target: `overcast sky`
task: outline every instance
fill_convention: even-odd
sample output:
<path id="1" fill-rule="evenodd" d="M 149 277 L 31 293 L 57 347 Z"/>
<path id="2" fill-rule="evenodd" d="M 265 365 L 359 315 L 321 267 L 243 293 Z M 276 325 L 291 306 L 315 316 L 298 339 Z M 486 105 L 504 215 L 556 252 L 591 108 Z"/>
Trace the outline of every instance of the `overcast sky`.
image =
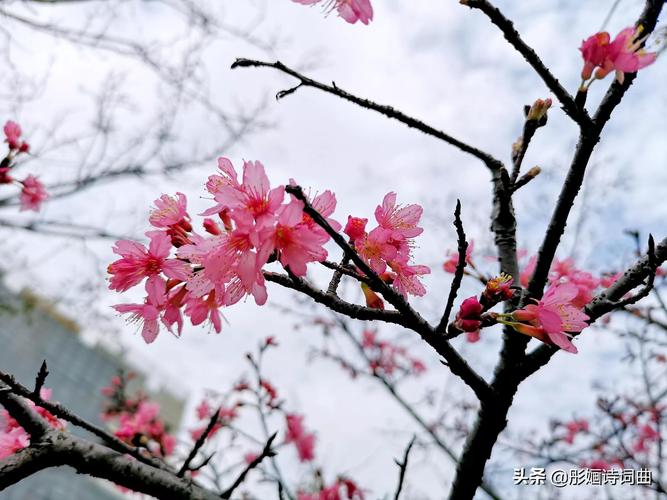
<path id="1" fill-rule="evenodd" d="M 450 218 L 457 197 L 461 199 L 466 230 L 481 252 L 493 253 L 488 226 L 491 179 L 482 164 L 443 143 L 353 105 L 311 89 L 301 89 L 277 103 L 272 96 L 295 81 L 269 69 L 228 69 L 236 57 L 256 57 L 305 68 L 309 75 L 402 110 L 506 160 L 523 123 L 522 106 L 550 95 L 539 79 L 482 14 L 451 0 L 374 0 L 375 20 L 368 26 L 350 25 L 334 16 L 284 0 L 262 2 L 223 1 L 226 23 L 242 27 L 254 22 L 258 6 L 266 11 L 253 33 L 261 39 L 279 41 L 268 51 L 231 37 L 205 48 L 199 68 L 211 99 L 229 108 L 247 109 L 265 102 L 263 118 L 271 127 L 219 152 L 240 165 L 242 159 L 263 161 L 273 184 L 284 183 L 291 177 L 315 190 L 333 189 L 338 198 L 337 218 L 343 222 L 349 214 L 369 217 L 386 192 L 397 191 L 400 203 L 421 202 L 426 210 L 415 260 L 432 266 L 427 298 L 412 301 L 430 320 L 439 317 L 450 279 L 439 267 L 448 249 L 456 246 Z M 109 312 L 109 305 L 137 296 L 121 297 L 105 288 L 104 270 L 112 258 L 110 241 L 71 242 L 1 230 L 9 252 L 4 264 L 12 287 L 30 286 L 75 310 L 94 296 L 94 309 L 111 317 L 111 325 L 87 321 L 87 338 L 111 337 L 159 381 L 196 400 L 205 388 L 227 387 L 245 368 L 242 355 L 266 335 L 276 335 L 282 345 L 267 362 L 267 371 L 293 410 L 307 414 L 306 423 L 318 432 L 317 455 L 329 475 L 347 472 L 377 496 L 394 488 L 394 457 L 400 456 L 414 426 L 395 404 L 372 382 L 351 381 L 329 362 L 306 363 L 307 353 L 321 341 L 316 331 L 292 328 L 299 319 L 280 312 L 274 305 L 294 305 L 292 295 L 270 285 L 268 306 L 257 308 L 251 300 L 223 312 L 229 323 L 221 335 L 209 334 L 206 328 L 186 328 L 180 340 L 164 332 L 153 345 L 146 346 L 134 329 Z M 592 161 L 585 190 L 579 198 L 560 255 L 575 255 L 582 264 L 596 270 L 617 269 L 631 261 L 633 246 L 622 230 L 632 228 L 661 237 L 667 233 L 667 204 L 662 203 L 667 185 L 665 126 L 667 65 L 662 60 L 643 71 L 614 115 Z M 90 124 L 91 93 L 109 81 L 110 73 L 123 80 L 124 110 L 114 125 L 121 135 L 139 135 L 164 97 L 155 92 L 154 77 L 131 62 L 113 54 L 76 50 L 67 44 L 17 28 L 12 61 L 25 72 L 51 68 L 47 86 L 39 98 L 26 104 L 18 116 L 26 131 L 35 130 L 33 144 L 46 139 L 47 124 L 62 120 L 61 138 L 70 130 L 83 130 Z M 146 219 L 150 203 L 162 193 L 185 192 L 195 214 L 205 207 L 203 181 L 217 167 L 213 161 L 167 179 L 117 181 L 50 204 L 36 217 L 102 226 L 115 233 L 141 235 L 147 228 Z M 581 415 L 593 410 L 594 396 L 584 389 L 600 379 L 599 368 L 620 358 L 616 342 L 599 342 L 604 332 L 592 331 L 579 342 L 580 355 L 558 354 L 551 365 L 522 386 L 510 418 L 511 428 L 547 429 L 549 419 Z M 574 92 L 579 82 L 581 40 L 600 28 L 613 2 L 606 0 L 496 2 L 569 91 Z M 516 196 L 520 245 L 533 252 L 541 240 L 576 141 L 576 128 L 555 105 L 546 128 L 539 130 L 523 165 L 543 167 L 543 174 Z M 411 498 L 441 498 L 452 476 L 451 464 L 434 453 L 417 452 L 407 480 Z M 165 37 L 178 22 L 158 8 L 144 5 L 126 8 L 111 25 L 111 32 L 146 40 Z M 432 351 L 410 335 L 384 328 L 388 335 L 399 335 L 429 366 L 429 374 L 407 391 L 409 400 L 419 400 L 427 387 L 449 388 L 451 400 L 471 396 L 451 379 Z M 181 150 L 224 143 L 224 130 L 186 103 L 179 114 L 178 131 L 189 144 L 175 145 Z M 499 343 L 499 333 L 491 329 L 478 344 L 455 343 L 482 373 L 490 375 Z M 69 152 L 46 153 L 31 164 L 46 180 L 57 180 L 70 161 Z M 633 23 L 642 7 L 639 1 L 623 0 L 608 25 L 612 34 Z M 76 20 L 84 6 L 31 8 L 42 19 Z M 593 84 L 588 106 L 596 105 L 610 80 Z M 607 373 L 603 382 L 612 384 L 623 372 Z M 512 481 L 507 468 L 497 477 L 502 483 Z M 2 120 L 15 111 L 3 101 Z M 4 208 L 2 217 L 16 217 L 15 208 Z M 10 5 L 19 14 L 29 7 Z"/>

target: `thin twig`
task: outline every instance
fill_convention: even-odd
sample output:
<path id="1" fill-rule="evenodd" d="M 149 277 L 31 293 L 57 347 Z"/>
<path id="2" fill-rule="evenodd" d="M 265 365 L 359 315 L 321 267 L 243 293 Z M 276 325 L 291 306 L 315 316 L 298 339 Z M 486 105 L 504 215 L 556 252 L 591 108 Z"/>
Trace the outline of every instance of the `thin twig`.
<path id="1" fill-rule="evenodd" d="M 186 472 L 190 469 L 190 464 L 205 443 L 219 419 L 219 415 L 222 408 L 220 407 L 212 415 L 204 432 L 198 437 L 186 459 L 177 473 L 177 477 L 183 477 Z"/>
<path id="2" fill-rule="evenodd" d="M 49 373 L 47 366 L 46 360 L 43 360 L 38 373 L 36 377 L 34 390 L 33 391 L 34 396 L 41 398 L 40 394 L 43 386 Z"/>
<path id="3" fill-rule="evenodd" d="M 335 84 L 327 85 L 312 79 L 286 66 L 278 61 L 273 63 L 241 58 L 237 58 L 232 65 L 232 69 L 240 67 L 261 67 L 274 68 L 299 80 L 299 85 L 277 94 L 275 98 L 279 99 L 293 93 L 302 86 L 315 88 L 354 103 L 364 108 L 378 112 L 389 118 L 394 119 L 426 134 L 437 138 L 482 161 L 490 168 L 501 163 L 489 154 L 475 147 L 469 145 L 440 130 L 436 129 L 417 119 L 409 116 L 390 106 L 379 104 L 352 94 L 342 89 Z"/>
<path id="4" fill-rule="evenodd" d="M 268 457 L 272 457 L 276 455 L 275 451 L 273 451 L 271 447 L 273 442 L 277 436 L 277 433 L 273 433 L 268 439 L 260 455 L 256 457 L 248 464 L 230 487 L 221 494 L 221 498 L 225 499 L 229 499 L 236 488 L 241 485 L 250 471 L 259 466 L 264 459 Z"/>
<path id="5" fill-rule="evenodd" d="M 403 460 L 399 462 L 396 458 L 395 461 L 399 468 L 399 480 L 396 491 L 394 496 L 394 500 L 399 500 L 400 495 L 402 490 L 408 463 L 409 454 L 416 440 L 416 435 L 413 435 L 404 453 Z"/>
<path id="6" fill-rule="evenodd" d="M 458 249 L 458 260 L 448 298 L 445 310 L 439 324 L 436 328 L 436 333 L 444 333 L 446 329 L 457 294 L 461 284 L 467 260 L 467 253 L 468 245 L 461 218 L 461 204 L 458 198 L 454 214 L 455 219 L 454 224 L 457 233 Z"/>

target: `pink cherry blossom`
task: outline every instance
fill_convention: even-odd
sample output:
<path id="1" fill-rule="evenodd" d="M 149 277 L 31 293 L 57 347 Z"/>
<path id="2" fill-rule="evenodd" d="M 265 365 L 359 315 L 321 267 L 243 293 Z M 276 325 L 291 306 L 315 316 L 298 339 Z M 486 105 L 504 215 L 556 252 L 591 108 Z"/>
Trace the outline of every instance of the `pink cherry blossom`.
<path id="1" fill-rule="evenodd" d="M 9 413 L 6 409 L 0 409 L 0 460 L 5 458 L 30 445 L 30 436 Z M 35 404 L 34 402 L 27 399 L 23 401 L 53 428 L 59 430 L 65 429 L 65 422 L 61 420 L 44 408 Z M 50 399 L 52 390 L 43 387 L 40 391 L 40 398 L 45 401 Z"/>
<path id="2" fill-rule="evenodd" d="M 610 58 L 613 62 L 613 66 L 616 72 L 618 82 L 623 83 L 625 73 L 634 73 L 656 61 L 657 53 L 648 53 L 641 47 L 646 38 L 641 38 L 641 28 L 630 27 L 621 31 L 616 37 L 609 47 Z"/>
<path id="3" fill-rule="evenodd" d="M 20 137 L 22 133 L 21 128 L 19 124 L 13 121 L 9 120 L 4 124 L 3 131 L 5 135 L 5 141 L 8 145 L 10 149 L 17 149 L 21 146 Z"/>
<path id="4" fill-rule="evenodd" d="M 209 177 L 207 188 L 213 195 L 217 205 L 205 211 L 202 215 L 208 216 L 221 212 L 226 209 L 232 211 L 244 211 L 258 221 L 274 217 L 284 198 L 284 185 L 271 189 L 264 167 L 259 161 L 244 162 L 243 169 L 243 182 L 239 184 L 236 171 L 229 159 L 219 158 L 218 163 L 222 175 Z"/>
<path id="5" fill-rule="evenodd" d="M 206 299 L 199 298 L 191 295 L 186 301 L 184 314 L 189 317 L 193 325 L 199 325 L 208 319 L 216 332 L 221 333 L 221 315 L 218 309 L 223 305 L 216 300 L 216 293 L 213 289 L 208 295 Z"/>
<path id="6" fill-rule="evenodd" d="M 342 18 L 349 23 L 353 24 L 359 21 L 366 25 L 373 19 L 373 9 L 370 0 L 292 0 L 293 2 L 305 5 L 313 5 L 324 1 L 325 9 L 330 10 L 336 9 Z"/>
<path id="7" fill-rule="evenodd" d="M 138 405 L 135 411 L 125 411 L 120 414 L 118 428 L 114 433 L 117 437 L 126 442 L 131 443 L 135 443 L 138 438 L 142 437 L 149 441 L 145 445 L 151 452 L 159 456 L 167 456 L 173 453 L 176 441 L 174 437 L 166 433 L 165 426 L 159 416 L 160 406 L 156 403 L 145 401 L 141 401 Z"/>
<path id="8" fill-rule="evenodd" d="M 646 39 L 641 37 L 642 28 L 629 27 L 622 30 L 611 42 L 609 33 L 601 32 L 591 36 L 583 42 L 580 50 L 585 63 L 582 72 L 582 78 L 587 81 L 593 74 L 595 69 L 595 79 L 601 79 L 615 69 L 618 82 L 623 83 L 625 73 L 634 73 L 656 61 L 657 54 L 647 52 L 641 47 Z"/>
<path id="9" fill-rule="evenodd" d="M 582 308 L 586 305 L 593 299 L 595 290 L 601 285 L 600 280 L 594 277 L 591 273 L 577 269 L 574 264 L 574 260 L 570 259 L 560 260 L 556 259 L 552 267 L 549 278 L 552 283 L 569 283 L 575 285 L 579 291 L 572 303 L 575 307 Z"/>
<path id="10" fill-rule="evenodd" d="M 175 198 L 168 195 L 164 194 L 159 198 L 154 201 L 155 207 L 151 212 L 149 218 L 150 224 L 158 228 L 167 228 L 170 226 L 178 224 L 182 221 L 188 221 L 189 217 L 187 213 L 187 198 L 183 193 L 177 192 Z"/>
<path id="11" fill-rule="evenodd" d="M 588 316 L 572 304 L 579 292 L 578 288 L 572 284 L 552 284 L 541 299 L 535 304 L 531 304 L 520 310 L 514 311 L 511 315 L 515 321 L 528 322 L 529 324 L 512 322 L 508 323 L 520 332 L 534 337 L 541 341 L 558 347 L 572 353 L 576 353 L 577 349 L 571 342 L 569 332 L 579 332 L 588 326 Z"/>
<path id="12" fill-rule="evenodd" d="M 415 237 L 422 233 L 423 229 L 417 226 L 423 212 L 423 208 L 419 205 L 413 204 L 402 207 L 396 204 L 396 193 L 392 192 L 385 195 L 382 205 L 377 207 L 375 211 L 375 218 L 381 228 L 391 231 L 393 239 L 402 239 Z"/>
<path id="13" fill-rule="evenodd" d="M 581 74 L 582 80 L 587 80 L 592 77 L 593 71 L 596 67 L 602 68 L 612 63 L 608 59 L 608 54 L 610 42 L 610 35 L 606 32 L 600 32 L 591 36 L 582 42 L 580 49 L 584 62 L 584 67 Z"/>
<path id="14" fill-rule="evenodd" d="M 388 263 L 395 274 L 393 282 L 393 287 L 406 299 L 408 294 L 416 296 L 422 296 L 426 294 L 426 290 L 420 280 L 420 277 L 431 273 L 430 268 L 424 265 L 411 265 L 398 261 L 392 261 Z"/>
<path id="15" fill-rule="evenodd" d="M 566 435 L 563 439 L 566 443 L 571 444 L 574 442 L 576 435 L 582 432 L 589 432 L 589 425 L 588 421 L 584 419 L 579 420 L 575 420 L 568 422 L 564 425 L 566 431 Z"/>
<path id="16" fill-rule="evenodd" d="M 20 181 L 22 185 L 22 190 L 20 196 L 21 211 L 27 210 L 38 211 L 40 209 L 42 202 L 46 200 L 49 196 L 43 184 L 34 175 L 29 175 L 22 181 Z"/>
<path id="17" fill-rule="evenodd" d="M 16 427 L 6 432 L 0 430 L 0 460 L 12 455 L 18 451 L 29 446 L 30 442 L 28 433 L 21 427 Z"/>
<path id="18" fill-rule="evenodd" d="M 349 237 L 351 242 L 353 243 L 357 240 L 364 237 L 366 234 L 366 227 L 368 220 L 367 218 L 360 218 L 356 217 L 348 216 L 348 220 L 346 225 L 343 231 Z"/>
<path id="19" fill-rule="evenodd" d="M 166 283 L 160 278 L 146 281 L 146 289 L 147 295 L 144 304 L 121 304 L 113 306 L 115 310 L 123 314 L 130 314 L 130 320 L 141 323 L 142 329 L 142 337 L 147 344 L 151 343 L 157 338 L 159 331 L 159 321 L 161 312 L 164 310 L 166 303 Z"/>
<path id="20" fill-rule="evenodd" d="M 340 223 L 330 217 L 334 213 L 337 203 L 337 201 L 334 193 L 328 190 L 315 196 L 310 203 L 311 205 L 319 214 L 323 216 L 329 225 L 336 231 L 340 231 L 342 227 Z M 304 213 L 302 214 L 302 223 L 312 231 L 319 233 L 328 241 L 329 237 L 324 229 L 316 223 L 311 217 Z M 293 180 L 289 183 L 294 185 Z"/>
<path id="21" fill-rule="evenodd" d="M 381 227 L 377 227 L 366 235 L 355 240 L 355 246 L 358 253 L 369 265 L 375 273 L 380 274 L 386 270 L 388 261 L 396 259 L 398 252 L 395 245 L 392 245 L 392 232 Z"/>
<path id="22" fill-rule="evenodd" d="M 320 262 L 326 259 L 328 252 L 321 246 L 330 238 L 318 231 L 314 231 L 306 224 L 302 224 L 303 216 L 303 203 L 297 200 L 292 200 L 289 204 L 283 207 L 277 221 L 272 237 L 265 242 L 262 249 L 262 254 L 269 254 L 274 250 L 278 252 L 278 258 L 283 266 L 288 266 L 295 275 L 302 276 L 306 274 L 306 264 L 310 262 Z"/>
<path id="23" fill-rule="evenodd" d="M 298 454 L 300 462 L 305 462 L 312 461 L 314 458 L 315 435 L 306 431 L 303 425 L 303 416 L 295 414 L 287 414 L 286 419 L 287 431 L 286 429 L 285 443 L 294 443 Z"/>
<path id="24" fill-rule="evenodd" d="M 170 278 L 185 281 L 191 276 L 191 270 L 187 263 L 180 260 L 168 258 L 171 246 L 170 237 L 163 231 L 151 231 L 146 233 L 150 240 L 148 249 L 142 244 L 128 240 L 118 240 L 113 249 L 114 253 L 122 257 L 108 266 L 108 272 L 111 276 L 109 288 L 122 292 L 138 284 L 145 278 L 154 279 L 161 273 Z"/>

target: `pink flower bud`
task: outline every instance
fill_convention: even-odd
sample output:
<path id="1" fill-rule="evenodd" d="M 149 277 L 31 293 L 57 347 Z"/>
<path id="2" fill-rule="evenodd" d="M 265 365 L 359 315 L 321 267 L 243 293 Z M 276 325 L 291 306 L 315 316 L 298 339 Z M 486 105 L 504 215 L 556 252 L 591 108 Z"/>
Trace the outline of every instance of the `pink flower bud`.
<path id="1" fill-rule="evenodd" d="M 347 234 L 352 242 L 362 237 L 366 234 L 365 230 L 368 219 L 348 216 L 348 220 L 346 225 L 344 229 L 344 233 Z"/>

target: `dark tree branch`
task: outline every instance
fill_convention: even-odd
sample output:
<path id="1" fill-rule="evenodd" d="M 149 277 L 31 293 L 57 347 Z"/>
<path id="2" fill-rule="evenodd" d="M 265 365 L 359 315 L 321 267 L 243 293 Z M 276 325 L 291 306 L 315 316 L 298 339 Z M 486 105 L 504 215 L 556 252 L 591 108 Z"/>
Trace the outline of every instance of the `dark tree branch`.
<path id="1" fill-rule="evenodd" d="M 313 287 L 301 278 L 295 278 L 282 274 L 265 271 L 263 273 L 266 280 L 305 294 L 317 302 L 336 312 L 354 319 L 363 320 L 377 320 L 389 323 L 401 325 L 407 328 L 411 328 L 401 313 L 397 311 L 373 309 L 355 304 L 351 304 L 333 295 L 330 295 L 325 292 Z"/>
<path id="2" fill-rule="evenodd" d="M 360 274 L 355 270 L 347 265 L 349 258 L 345 257 L 341 260 L 341 263 L 336 263 L 328 261 L 322 261 L 320 264 L 335 271 L 334 276 L 327 289 L 327 294 L 336 293 L 338 283 L 343 275 L 351 277 L 370 286 L 372 286 L 370 279 L 365 276 Z M 332 288 L 332 283 L 336 284 L 336 286 Z M 338 277 L 336 282 L 334 278 Z"/>
<path id="3" fill-rule="evenodd" d="M 430 437 L 435 445 L 445 453 L 455 464 L 459 462 L 459 457 L 449 445 L 443 441 L 432 425 L 429 425 L 426 421 L 409 402 L 404 399 L 398 391 L 396 385 L 381 373 L 377 371 L 374 371 L 368 375 L 380 382 L 391 396 L 413 419 Z M 352 332 L 345 321 L 340 318 L 336 318 L 336 322 L 340 327 L 342 331 L 355 347 L 366 364 L 370 364 L 371 360 L 362 345 Z M 498 500 L 501 498 L 487 482 L 483 480 L 480 487 L 491 499 Z"/>
<path id="4" fill-rule="evenodd" d="M 390 106 L 379 104 L 364 98 L 358 97 L 343 90 L 335 84 L 327 85 L 309 78 L 278 61 L 273 63 L 242 58 L 238 58 L 232 65 L 232 69 L 240 67 L 264 67 L 276 69 L 299 80 L 299 85 L 277 94 L 275 98 L 279 99 L 293 93 L 302 86 L 315 88 L 354 103 L 366 109 L 372 110 L 403 123 L 409 127 L 414 128 L 426 134 L 439 139 L 455 147 L 460 150 L 477 158 L 483 162 L 490 168 L 499 165 L 500 161 L 483 151 L 467 144 L 439 130 L 434 128 L 419 120 L 409 116 Z"/>
<path id="5" fill-rule="evenodd" d="M 161 461 L 152 457 L 148 457 L 138 448 L 133 447 L 127 444 L 115 436 L 79 417 L 60 404 L 44 400 L 42 400 L 40 396 L 19 383 L 10 375 L 0 371 L 0 380 L 10 388 L 12 392 L 32 401 L 37 405 L 47 410 L 54 415 L 75 425 L 87 431 L 101 439 L 111 448 L 121 453 L 130 455 L 134 458 L 151 466 L 171 471 L 169 467 Z"/>
<path id="6" fill-rule="evenodd" d="M 188 480 L 179 478 L 172 472 L 152 466 L 102 445 L 74 436 L 67 432 L 54 430 L 29 406 L 24 398 L 9 390 L 0 390 L 0 403 L 30 436 L 31 446 L 0 462 L 0 491 L 44 468 L 65 465 L 73 467 L 77 472 L 106 479 L 132 490 L 161 498 L 211 500 L 218 496 Z M 0 389 L 8 388 L 5 384 L 0 384 Z"/>
<path id="7" fill-rule="evenodd" d="M 461 205 L 459 199 L 457 202 L 454 214 L 455 218 L 454 223 L 457 232 L 458 252 L 458 260 L 448 298 L 445 310 L 439 324 L 436 329 L 436 332 L 441 334 L 445 332 L 457 294 L 461 284 L 466 264 L 466 254 L 468 245 L 461 218 Z"/>
<path id="8" fill-rule="evenodd" d="M 619 103 L 634 80 L 636 74 L 628 74 L 624 80 L 623 84 L 613 81 L 594 117 L 592 126 L 582 129 L 574 156 L 540 249 L 534 273 L 528 288 L 529 295 L 536 298 L 541 297 L 555 253 L 565 229 L 570 212 L 582 184 L 588 163 L 602 131 L 612 112 Z M 636 24 L 644 27 L 643 34 L 648 35 L 653 31 L 664 2 L 660 0 L 647 0 L 644 10 Z"/>
<path id="9" fill-rule="evenodd" d="M 176 474 L 179 477 L 183 477 L 186 472 L 190 470 L 190 464 L 204 444 L 211 433 L 218 420 L 221 408 L 218 408 L 211 417 L 205 430 L 197 439 L 183 464 Z"/>
<path id="10" fill-rule="evenodd" d="M 545 65 L 532 48 L 525 43 L 511 21 L 505 17 L 501 11 L 487 0 L 462 0 L 461 3 L 470 7 L 478 9 L 488 16 L 491 22 L 499 28 L 508 42 L 512 45 L 533 68 L 549 89 L 559 100 L 565 113 L 569 116 L 583 128 L 591 126 L 591 120 L 586 111 L 575 103 L 574 99 Z"/>
<path id="11" fill-rule="evenodd" d="M 276 455 L 272 448 L 272 444 L 277 436 L 277 432 L 270 436 L 261 453 L 250 462 L 244 469 L 231 486 L 220 495 L 222 499 L 230 499 L 233 493 L 243 482 L 249 472 L 259 466 L 265 458 L 272 457 Z"/>
<path id="12" fill-rule="evenodd" d="M 652 282 L 651 274 L 655 274 L 655 269 L 667 260 L 667 238 L 664 238 L 655 248 L 653 252 L 640 259 L 635 265 L 630 268 L 611 286 L 599 294 L 586 306 L 585 311 L 589 316 L 591 324 L 605 314 L 619 307 L 623 302 L 621 298 L 637 287 L 642 285 L 643 281 L 648 278 L 649 282 Z M 524 378 L 530 376 L 547 363 L 558 350 L 546 345 L 543 345 L 534 350 L 526 359 Z"/>
<path id="13" fill-rule="evenodd" d="M 486 400 L 493 396 L 487 383 L 468 364 L 449 343 L 445 337 L 436 333 L 434 329 L 411 307 L 405 299 L 382 280 L 346 241 L 340 234 L 333 229 L 323 216 L 314 209 L 299 186 L 286 186 L 286 191 L 304 203 L 304 212 L 312 218 L 315 223 L 322 227 L 350 259 L 370 280 L 374 288 L 382 294 L 397 310 L 403 318 L 403 325 L 416 332 L 444 358 L 451 371 L 465 382 L 475 393 L 480 400 Z M 323 295 L 330 300 L 331 296 L 325 294 Z"/>
<path id="14" fill-rule="evenodd" d="M 395 462 L 399 468 L 399 478 L 398 483 L 394 497 L 394 500 L 399 500 L 402 490 L 408 463 L 409 455 L 412 448 L 414 444 L 416 439 L 414 434 L 410 441 L 405 450 L 402 462 L 396 459 L 395 458 Z"/>

